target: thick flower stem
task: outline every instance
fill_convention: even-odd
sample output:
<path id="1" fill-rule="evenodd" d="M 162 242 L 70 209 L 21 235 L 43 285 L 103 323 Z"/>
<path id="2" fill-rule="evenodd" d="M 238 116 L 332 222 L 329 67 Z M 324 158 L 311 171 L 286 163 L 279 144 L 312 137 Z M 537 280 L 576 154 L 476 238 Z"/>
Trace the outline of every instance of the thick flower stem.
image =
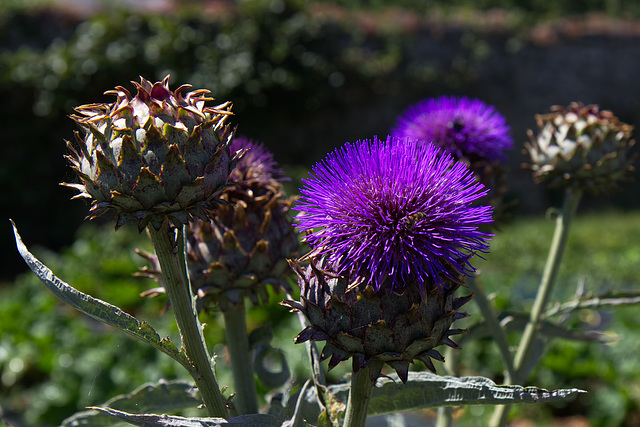
<path id="1" fill-rule="evenodd" d="M 177 323 L 185 353 L 192 367 L 190 371 L 209 415 L 226 418 L 228 414 L 226 403 L 221 393 L 214 374 L 211 363 L 211 358 L 207 349 L 195 306 L 195 300 L 192 294 L 186 272 L 186 267 L 184 257 L 184 235 L 181 229 L 177 230 L 171 225 L 169 221 L 165 220 L 160 229 L 156 231 L 153 226 L 149 226 L 148 230 L 152 240 L 161 269 L 165 290 L 168 296 Z"/>
<path id="2" fill-rule="evenodd" d="M 343 427 L 364 427 L 367 416 L 367 411 L 373 390 L 374 386 L 370 378 L 369 367 L 354 370 L 352 377 L 344 423 Z M 354 359 L 354 364 L 357 363 Z"/>
<path id="3" fill-rule="evenodd" d="M 244 304 L 241 303 L 237 306 L 231 306 L 228 310 L 224 311 L 225 331 L 228 352 L 230 357 L 234 383 L 236 393 L 235 402 L 235 406 L 240 414 L 254 414 L 258 413 L 257 395 L 251 354 L 247 332 L 245 316 Z"/>
<path id="4" fill-rule="evenodd" d="M 515 371 L 511 382 L 519 384 L 525 381 L 531 370 L 530 358 L 537 343 L 539 329 L 554 286 L 561 262 L 570 227 L 571 222 L 577 210 L 583 190 L 577 189 L 566 189 L 562 210 L 556 218 L 556 224 L 550 249 L 536 297 L 530 316 L 514 358 L 513 366 Z M 510 405 L 501 405 L 496 408 L 491 420 L 491 426 L 502 426 L 506 425 Z"/>

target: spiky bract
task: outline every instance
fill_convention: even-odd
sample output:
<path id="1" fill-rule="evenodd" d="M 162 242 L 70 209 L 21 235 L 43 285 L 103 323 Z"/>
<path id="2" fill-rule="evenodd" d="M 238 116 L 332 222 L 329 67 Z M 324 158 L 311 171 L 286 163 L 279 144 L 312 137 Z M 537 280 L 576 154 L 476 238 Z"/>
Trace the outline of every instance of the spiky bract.
<path id="1" fill-rule="evenodd" d="M 422 292 L 419 285 L 407 286 L 399 293 L 388 285 L 377 291 L 370 285 L 361 284 L 353 289 L 350 278 L 325 270 L 325 261 L 312 258 L 307 266 L 292 261 L 292 266 L 297 275 L 301 293 L 300 301 L 285 300 L 284 305 L 304 313 L 310 324 L 296 338 L 297 344 L 308 340 L 327 341 L 320 359 L 330 358 L 329 370 L 340 362 L 352 357 L 354 370 L 368 366 L 372 383 L 378 378 L 384 363 L 395 369 L 402 381 L 406 382 L 410 363 L 421 360 L 432 372 L 436 372 L 431 359 L 443 361 L 443 357 L 434 347 L 443 344 L 458 348 L 449 337 L 466 331 L 461 329 L 451 329 L 452 321 L 468 316 L 458 310 L 470 297 L 454 298 L 454 293 L 459 286 L 461 278 L 455 281 L 446 280 L 440 290 L 432 281 Z"/>

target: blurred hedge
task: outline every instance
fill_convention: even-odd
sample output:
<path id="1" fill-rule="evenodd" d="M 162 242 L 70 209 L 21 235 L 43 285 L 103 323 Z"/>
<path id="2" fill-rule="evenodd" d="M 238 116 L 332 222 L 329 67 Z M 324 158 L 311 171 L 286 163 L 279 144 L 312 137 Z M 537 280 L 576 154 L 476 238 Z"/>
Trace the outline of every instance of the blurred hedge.
<path id="1" fill-rule="evenodd" d="M 0 6 L 0 114 L 4 145 L 0 145 L 0 183 L 6 196 L 0 199 L 0 211 L 16 221 L 26 242 L 56 248 L 69 243 L 88 209 L 85 203 L 67 200 L 73 193 L 57 184 L 74 178 L 66 166 L 64 139 L 72 138 L 73 124 L 67 117 L 77 105 L 108 100 L 103 91 L 139 78 L 160 79 L 170 73 L 172 86 L 188 82 L 196 88 L 208 88 L 219 101 L 232 100 L 239 133 L 264 141 L 289 172 L 299 175 L 332 148 L 347 141 L 387 134 L 396 116 L 411 103 L 425 97 L 449 93 L 481 97 L 507 115 L 517 143 L 524 140 L 524 128 L 533 125 L 532 115 L 554 103 L 577 100 L 552 88 L 543 100 L 538 87 L 524 87 L 535 95 L 513 92 L 514 88 L 522 91 L 521 83 L 507 80 L 518 73 L 519 53 L 530 44 L 528 32 L 537 21 L 575 10 L 572 1 L 547 2 L 483 1 L 476 6 L 489 10 L 480 15 L 468 1 L 399 2 L 379 1 L 366 8 L 345 1 L 249 0 L 245 1 L 186 2 L 178 9 L 144 11 L 95 2 L 101 10 L 87 12 L 86 3 L 62 3 L 57 7 L 18 7 L 14 1 Z M 25 267 L 10 244 L 1 251 L 0 278 L 9 278 Z M 637 8 L 629 0 L 608 1 L 612 13 L 638 14 Z M 531 199 L 528 207 L 545 208 L 536 191 L 516 189 Z M 12 240 L 8 222 L 0 230 L 2 241 Z M 532 185 L 527 173 L 512 177 L 515 188 L 520 180 Z M 540 51 L 534 44 L 525 57 L 530 60 Z M 516 147 L 511 162 L 517 167 L 521 161 Z M 609 99 L 618 99 L 615 91 L 602 90 Z M 585 12 L 597 7 L 585 0 Z M 640 196 L 622 199 L 629 205 Z M 512 7 L 501 11 L 490 9 L 497 6 Z M 603 87 L 587 82 L 582 87 Z M 545 82 L 549 77 L 541 74 L 539 80 Z M 532 65 L 546 68 L 539 60 Z M 633 92 L 625 87 L 625 97 Z M 295 176 L 290 187 L 296 188 Z"/>
<path id="2" fill-rule="evenodd" d="M 26 241 L 56 247 L 69 241 L 86 211 L 84 203 L 67 201 L 71 193 L 56 184 L 73 178 L 66 169 L 64 140 L 72 137 L 73 124 L 67 117 L 76 105 L 109 100 L 101 93 L 117 85 L 125 85 L 142 75 L 149 79 L 160 79 L 170 73 L 173 85 L 189 82 L 196 88 L 208 88 L 218 100 L 233 100 L 239 132 L 260 139 L 288 127 L 293 135 L 303 126 L 311 126 L 318 134 L 327 133 L 327 125 L 337 129 L 340 123 L 328 123 L 352 105 L 368 100 L 372 90 L 383 96 L 389 89 L 386 82 L 401 60 L 402 41 L 397 38 L 372 37 L 360 28 L 341 25 L 331 18 L 311 17 L 300 0 L 281 1 L 246 1 L 236 7 L 228 3 L 212 3 L 216 8 L 196 15 L 191 7 L 169 13 L 141 13 L 130 10 L 109 10 L 86 18 L 78 17 L 71 10 L 49 9 L 9 9 L 0 20 L 0 118 L 5 143 L 0 150 L 0 181 L 7 196 L 0 201 L 0 210 L 15 219 Z M 272 143 L 271 147 L 280 161 L 288 164 L 311 163 L 326 152 L 327 146 L 315 147 L 298 136 L 286 141 Z M 10 257 L 14 259 L 3 272 L 4 277 L 20 264 L 9 248 Z M 1 235 L 10 239 L 8 222 Z M 411 87 L 417 82 L 414 78 L 406 84 Z M 371 136 L 353 134 L 354 139 Z M 386 123 L 379 133 L 387 133 Z"/>

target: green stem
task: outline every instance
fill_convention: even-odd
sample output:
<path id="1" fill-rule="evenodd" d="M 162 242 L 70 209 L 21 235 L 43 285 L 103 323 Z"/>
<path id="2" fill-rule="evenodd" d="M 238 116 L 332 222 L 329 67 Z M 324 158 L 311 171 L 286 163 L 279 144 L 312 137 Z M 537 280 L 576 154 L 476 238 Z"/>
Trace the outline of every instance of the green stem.
<path id="1" fill-rule="evenodd" d="M 514 366 L 515 374 L 512 379 L 514 383 L 522 383 L 527 377 L 530 372 L 530 360 L 537 341 L 538 332 L 557 277 L 572 220 L 576 213 L 582 193 L 582 189 L 566 189 L 562 210 L 556 219 L 554 234 L 536 298 L 533 305 L 529 320 L 524 331 L 514 358 Z M 491 418 L 491 426 L 502 426 L 506 425 L 510 405 L 499 405 Z"/>
<path id="2" fill-rule="evenodd" d="M 166 218 L 160 229 L 156 231 L 153 226 L 149 226 L 148 230 L 152 240 L 160 266 L 164 283 L 164 287 L 169 299 L 179 330 L 183 347 L 192 367 L 190 371 L 209 415 L 226 418 L 228 414 L 226 403 L 221 393 L 212 368 L 210 356 L 207 349 L 202 329 L 195 306 L 195 300 L 191 291 L 187 276 L 184 255 L 184 234 L 182 229 L 175 229 Z"/>
<path id="3" fill-rule="evenodd" d="M 370 380 L 369 367 L 365 367 L 353 372 L 351 379 L 351 384 L 343 427 L 364 427 L 367 416 L 367 411 L 374 387 L 374 383 Z M 353 364 L 357 363 L 354 359 Z"/>
<path id="4" fill-rule="evenodd" d="M 572 220 L 575 215 L 583 190 L 576 190 L 566 189 L 562 211 L 556 219 L 556 225 L 550 249 L 538 292 L 532 308 L 529 321 L 526 327 L 514 359 L 514 367 L 516 371 L 515 381 L 522 382 L 528 373 L 528 363 L 536 340 L 536 336 L 542 320 L 543 314 L 548 304 L 558 273 Z"/>
<path id="5" fill-rule="evenodd" d="M 240 414 L 254 414 L 258 413 L 257 395 L 254 376 L 254 372 L 246 324 L 244 305 L 242 302 L 237 306 L 231 306 L 223 313 L 225 324 L 225 331 L 227 344 L 227 348 L 230 357 L 236 395 L 235 400 L 236 404 L 236 408 Z"/>

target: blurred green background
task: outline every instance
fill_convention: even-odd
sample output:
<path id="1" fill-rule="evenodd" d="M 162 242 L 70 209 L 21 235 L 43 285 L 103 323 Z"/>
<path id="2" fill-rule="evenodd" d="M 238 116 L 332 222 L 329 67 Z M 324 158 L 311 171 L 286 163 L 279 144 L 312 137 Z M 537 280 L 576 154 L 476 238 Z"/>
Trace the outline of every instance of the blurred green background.
<path id="1" fill-rule="evenodd" d="M 534 114 L 546 112 L 551 104 L 596 103 L 637 127 L 640 120 L 640 4 L 634 0 L 582 1 L 561 0 L 349 1 L 259 0 L 236 1 L 155 1 L 133 2 L 6 0 L 0 4 L 0 183 L 4 192 L 0 204 L 6 223 L 0 230 L 0 336 L 0 406 L 8 417 L 32 426 L 53 426 L 75 411 L 132 389 L 146 381 L 185 376 L 169 359 L 60 305 L 26 269 L 15 248 L 8 218 L 14 218 L 25 242 L 66 282 L 147 320 L 176 340 L 170 314 L 161 315 L 164 300 L 143 300 L 137 295 L 154 284 L 131 276 L 142 263 L 132 249 L 149 243 L 128 227 L 116 233 L 106 221 L 82 225 L 88 206 L 82 201 L 68 201 L 73 192 L 57 184 L 74 178 L 64 161 L 65 139 L 73 138 L 73 106 L 109 100 L 102 92 L 142 76 L 155 81 L 170 73 L 172 88 L 189 81 L 195 88 L 208 88 L 218 101 L 232 100 L 239 133 L 264 142 L 292 178 L 287 191 L 295 194 L 301 176 L 330 150 L 347 141 L 386 135 L 398 116 L 408 105 L 426 97 L 447 94 L 475 96 L 497 107 L 511 125 L 516 146 L 509 154 L 509 199 L 516 201 L 510 221 L 493 240 L 491 253 L 481 265 L 486 291 L 495 292 L 499 309 L 528 309 L 545 259 L 553 223 L 544 219 L 545 209 L 559 203 L 559 194 L 534 185 L 528 172 L 519 167 L 525 159 L 519 150 L 529 128 L 535 127 Z M 556 342 L 544 364 L 535 371 L 530 383 L 546 387 L 582 387 L 591 394 L 553 405 L 519 407 L 517 416 L 546 425 L 550 419 L 575 416 L 599 426 L 639 424 L 638 308 L 631 307 L 577 318 L 575 325 L 606 331 L 620 338 L 608 345 Z M 583 277 L 589 291 L 636 290 L 640 259 L 640 194 L 631 183 L 615 195 L 584 199 L 561 273 L 561 288 L 553 298 L 568 298 Z M 275 296 L 271 306 L 252 313 L 252 328 L 268 321 L 276 327 L 276 343 L 285 347 L 301 378 L 306 375 L 304 350 L 290 344 L 297 331 L 296 318 L 279 307 Z M 468 342 L 461 355 L 467 374 L 479 374 L 498 379 L 502 376 L 491 341 Z M 464 410 L 460 425 L 481 425 L 490 410 Z M 207 320 L 211 343 L 223 342 L 215 315 Z"/>

